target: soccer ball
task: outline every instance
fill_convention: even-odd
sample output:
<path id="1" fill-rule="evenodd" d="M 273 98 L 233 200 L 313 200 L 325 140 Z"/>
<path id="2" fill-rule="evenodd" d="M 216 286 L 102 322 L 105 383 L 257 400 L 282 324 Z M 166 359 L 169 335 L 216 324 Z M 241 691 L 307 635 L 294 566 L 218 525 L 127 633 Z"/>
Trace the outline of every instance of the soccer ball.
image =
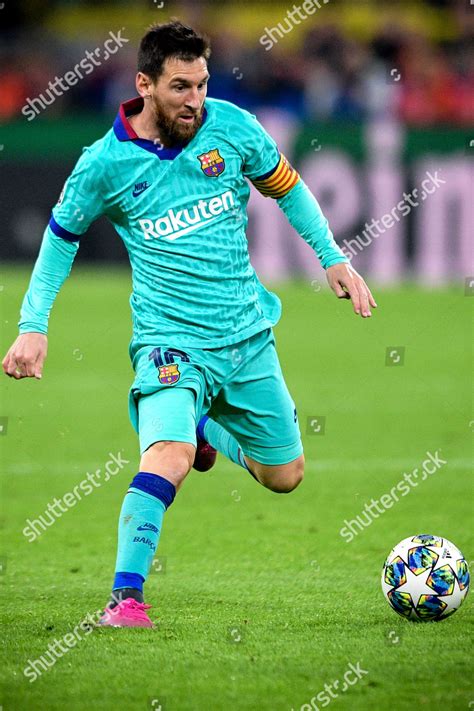
<path id="1" fill-rule="evenodd" d="M 413 621 L 436 621 L 444 619 L 455 612 L 460 607 L 468 592 L 470 579 L 468 564 L 459 549 L 445 538 L 424 534 L 420 534 L 403 540 L 392 549 L 384 564 L 381 579 L 383 592 L 392 609 L 401 616 Z"/>

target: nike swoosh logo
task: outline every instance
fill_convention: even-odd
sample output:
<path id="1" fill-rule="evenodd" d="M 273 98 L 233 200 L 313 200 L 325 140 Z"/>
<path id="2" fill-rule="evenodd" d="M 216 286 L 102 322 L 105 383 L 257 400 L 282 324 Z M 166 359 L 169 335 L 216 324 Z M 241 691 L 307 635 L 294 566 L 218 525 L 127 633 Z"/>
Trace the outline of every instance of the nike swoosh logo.
<path id="1" fill-rule="evenodd" d="M 150 187 L 151 187 L 151 185 L 147 185 L 137 190 L 134 190 L 132 194 L 134 198 L 138 196 Z"/>

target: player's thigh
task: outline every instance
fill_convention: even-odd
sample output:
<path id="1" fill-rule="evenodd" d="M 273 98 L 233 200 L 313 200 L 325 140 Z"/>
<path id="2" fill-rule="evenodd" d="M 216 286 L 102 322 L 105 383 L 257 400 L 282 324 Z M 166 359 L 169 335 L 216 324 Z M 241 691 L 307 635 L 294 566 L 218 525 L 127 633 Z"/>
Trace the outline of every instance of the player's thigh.
<path id="1" fill-rule="evenodd" d="M 140 449 L 142 455 L 154 442 L 175 441 L 196 445 L 196 420 L 203 407 L 203 401 L 207 391 L 206 382 L 201 364 L 197 361 L 199 354 L 195 352 L 188 353 L 171 347 L 150 345 L 141 348 L 134 358 L 135 378 L 130 390 L 128 403 L 130 420 L 139 437 Z"/>
<path id="2" fill-rule="evenodd" d="M 162 475 L 179 485 L 191 468 L 194 460 L 196 441 L 196 397 L 194 392 L 187 388 L 179 388 L 161 389 L 149 395 L 142 395 L 138 401 L 138 430 L 141 455 L 140 470 Z"/>
<path id="3" fill-rule="evenodd" d="M 245 455 L 259 464 L 274 467 L 290 464 L 289 469 L 294 468 L 293 462 L 301 457 L 303 450 L 295 405 L 284 379 L 278 358 L 272 331 L 268 329 L 250 340 L 248 352 L 239 369 L 222 389 L 213 407 L 213 415 L 238 441 Z"/>

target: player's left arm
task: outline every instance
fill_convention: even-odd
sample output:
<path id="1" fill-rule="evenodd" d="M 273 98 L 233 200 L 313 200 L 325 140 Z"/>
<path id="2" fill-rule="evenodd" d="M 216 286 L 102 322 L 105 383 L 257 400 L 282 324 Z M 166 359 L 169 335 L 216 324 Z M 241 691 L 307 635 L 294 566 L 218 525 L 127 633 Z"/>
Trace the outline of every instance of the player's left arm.
<path id="1" fill-rule="evenodd" d="M 298 173 L 289 163 L 281 153 L 276 167 L 262 178 L 252 181 L 256 188 L 265 196 L 274 198 L 298 234 L 312 247 L 326 272 L 328 283 L 338 298 L 351 299 L 355 313 L 365 317 L 371 317 L 371 308 L 377 305 L 371 292 L 364 280 L 350 264 L 347 258 L 335 241 L 327 221 L 316 199 Z"/>
<path id="2" fill-rule="evenodd" d="M 350 264 L 347 258 L 334 240 L 332 233 L 317 201 L 298 173 L 281 153 L 273 139 L 253 115 L 241 110 L 239 116 L 239 148 L 242 154 L 244 174 L 263 195 L 275 199 L 296 231 L 312 247 L 326 272 L 328 283 L 338 298 L 351 299 L 355 313 L 367 318 L 371 314 L 371 308 L 377 305 L 365 281 Z"/>

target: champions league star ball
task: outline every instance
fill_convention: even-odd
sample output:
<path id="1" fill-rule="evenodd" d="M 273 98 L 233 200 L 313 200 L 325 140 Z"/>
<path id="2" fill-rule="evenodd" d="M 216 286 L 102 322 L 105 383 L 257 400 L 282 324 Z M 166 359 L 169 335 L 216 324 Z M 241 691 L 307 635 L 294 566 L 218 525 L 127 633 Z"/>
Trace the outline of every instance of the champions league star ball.
<path id="1" fill-rule="evenodd" d="M 444 619 L 455 612 L 461 605 L 468 593 L 470 578 L 468 565 L 461 552 L 449 540 L 436 536 L 422 534 L 404 539 L 392 549 L 385 562 L 382 572 L 382 586 L 383 592 L 392 609 L 401 616 L 413 621 L 436 621 Z"/>

